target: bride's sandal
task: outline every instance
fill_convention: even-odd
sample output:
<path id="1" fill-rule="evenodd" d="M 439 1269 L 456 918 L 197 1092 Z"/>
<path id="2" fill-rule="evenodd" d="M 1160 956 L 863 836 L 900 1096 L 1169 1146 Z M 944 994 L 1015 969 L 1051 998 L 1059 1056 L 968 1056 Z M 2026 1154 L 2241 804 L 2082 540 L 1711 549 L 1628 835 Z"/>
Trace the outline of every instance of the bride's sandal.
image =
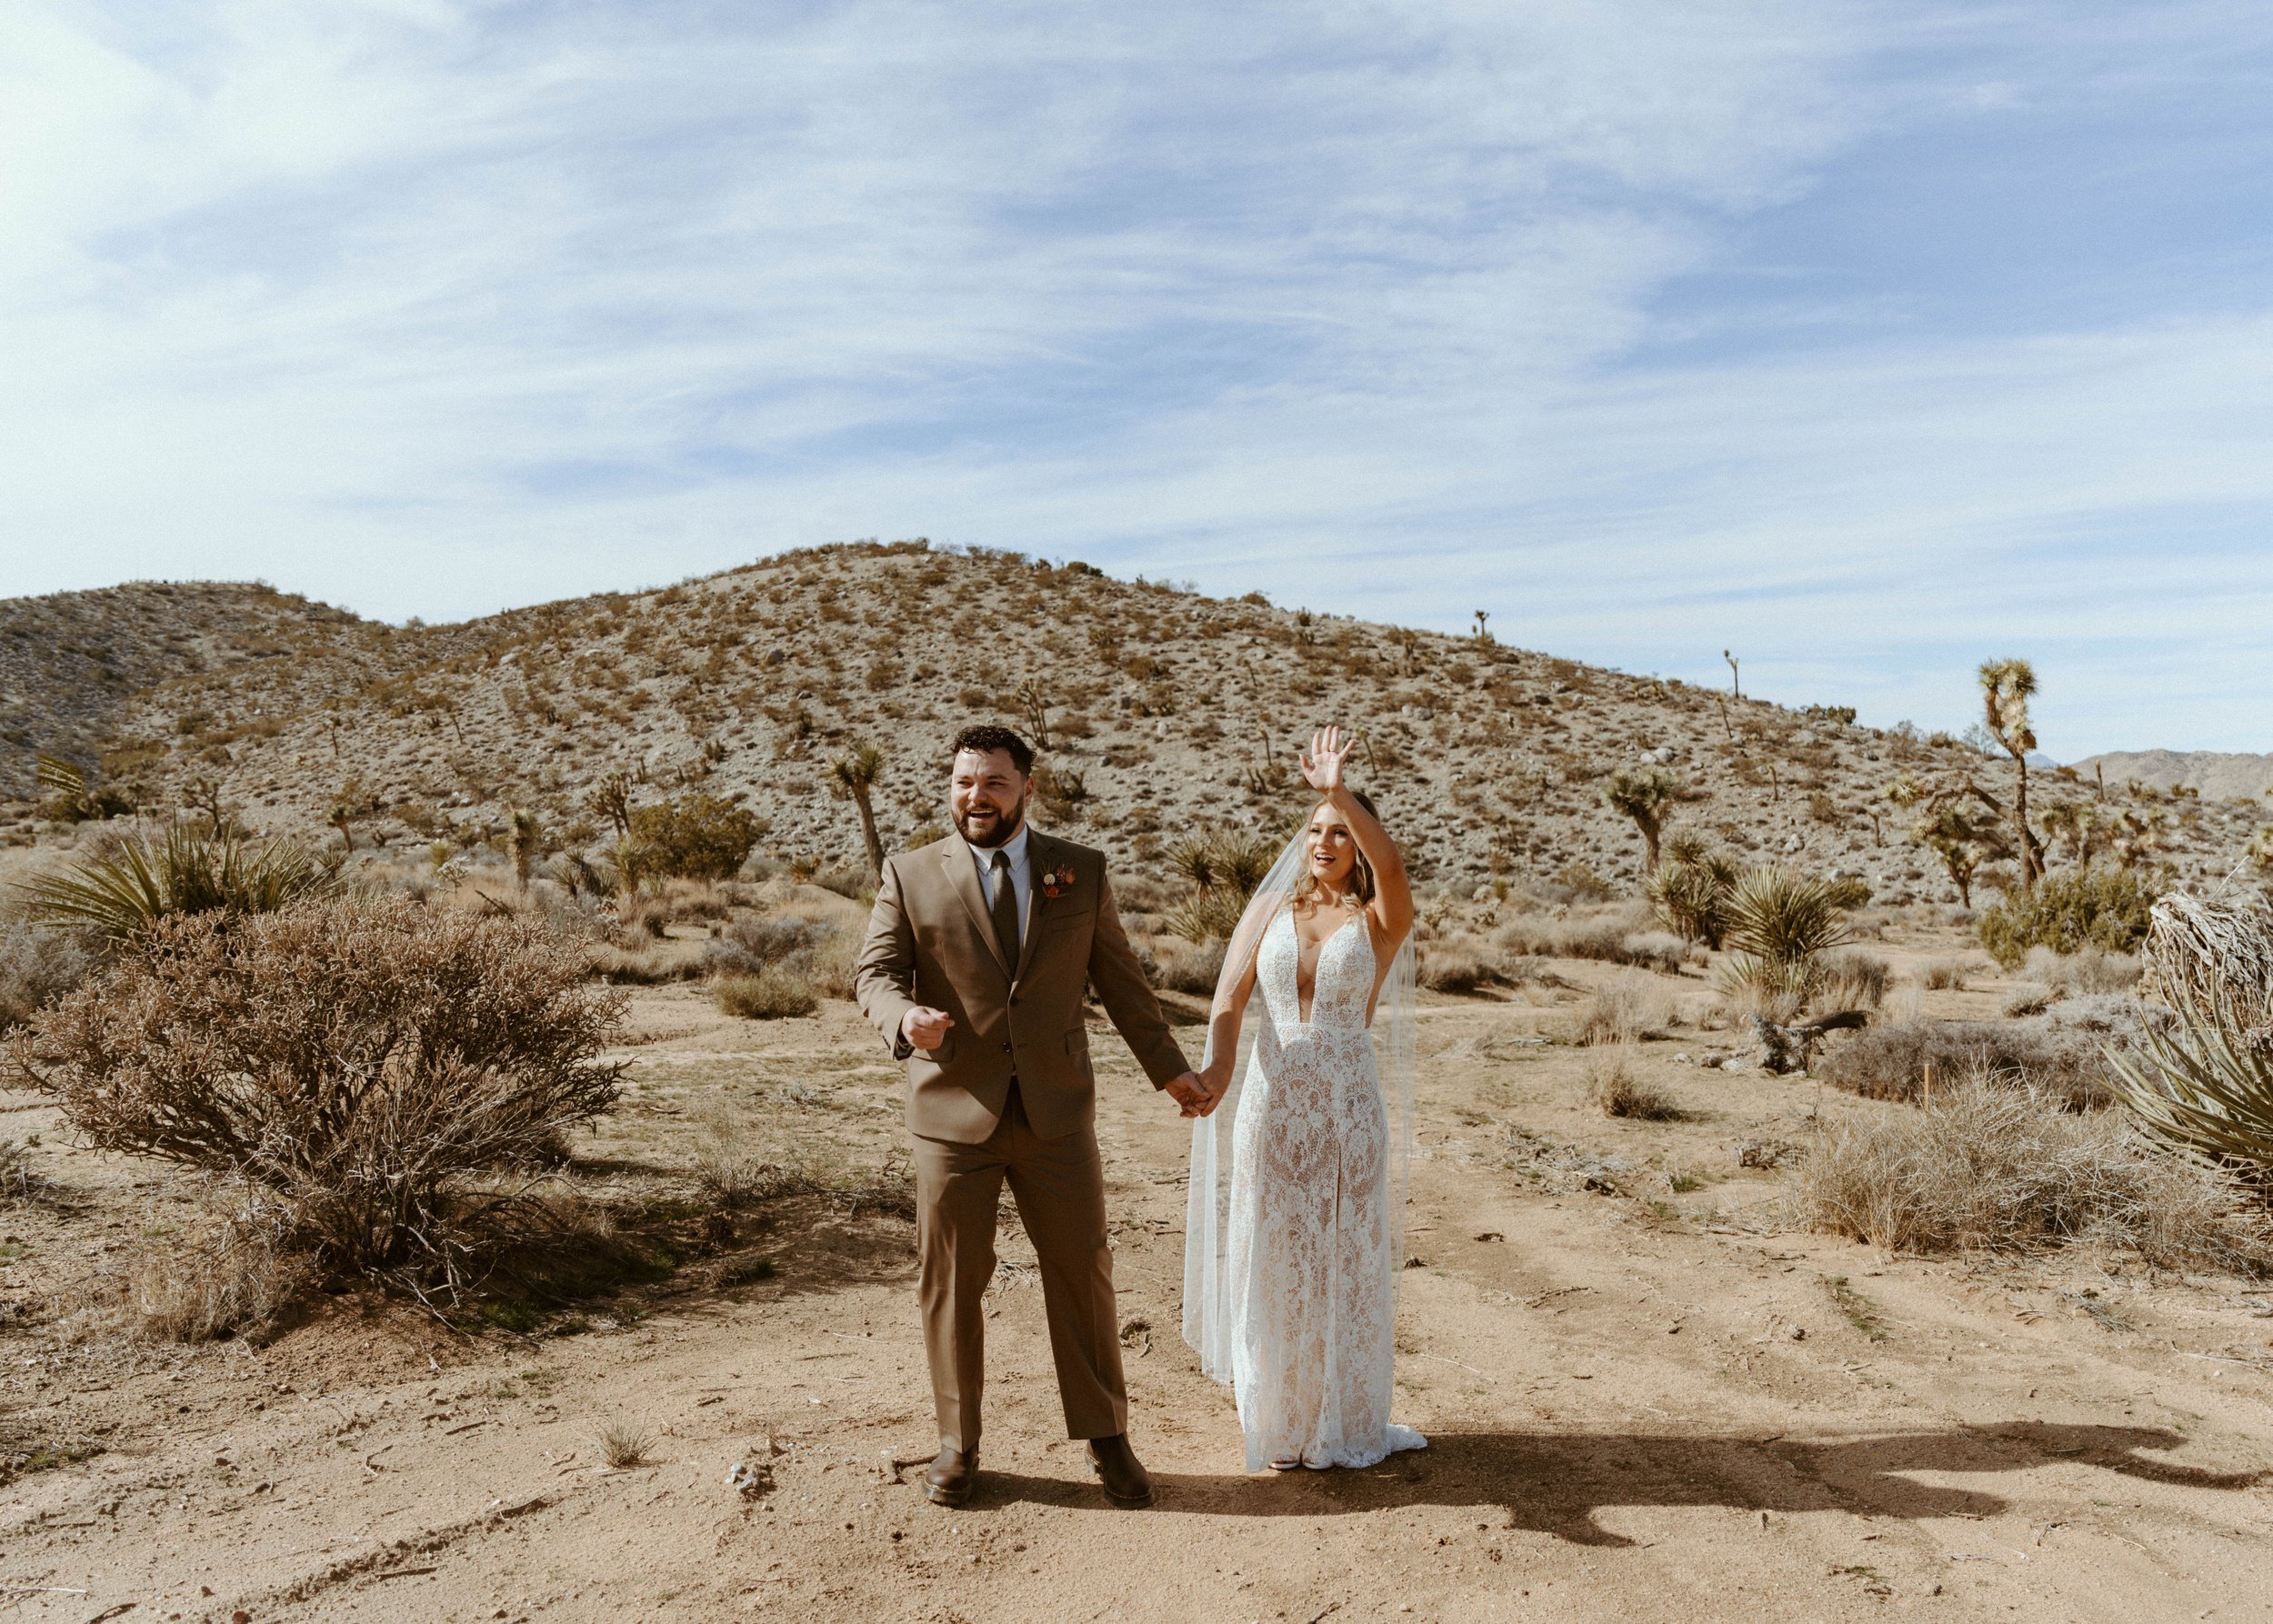
<path id="1" fill-rule="evenodd" d="M 1304 1464 L 1300 1457 L 1280 1459 L 1274 1459 L 1267 1462 L 1269 1469 L 1278 1472 L 1290 1472 L 1300 1469 Z"/>

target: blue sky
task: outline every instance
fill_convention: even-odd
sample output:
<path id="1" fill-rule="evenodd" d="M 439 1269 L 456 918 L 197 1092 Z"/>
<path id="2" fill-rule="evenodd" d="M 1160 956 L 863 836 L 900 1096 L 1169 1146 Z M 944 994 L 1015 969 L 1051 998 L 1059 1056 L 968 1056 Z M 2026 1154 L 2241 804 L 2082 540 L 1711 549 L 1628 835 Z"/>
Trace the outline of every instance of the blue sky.
<path id="1" fill-rule="evenodd" d="M 1458 629 L 1479 606 L 1510 642 L 1710 682 L 1735 647 L 1751 692 L 1961 727 L 1981 657 L 2022 653 L 2039 667 L 2038 733 L 2058 758 L 2122 747 L 2273 748 L 2273 12 L 2243 4 L 1884 5 L 1777 0 L 1271 5 L 592 4 L 16 2 L 0 16 L 0 596 L 153 576 L 260 576 L 376 616 L 432 619 L 722 568 L 783 547 L 875 535 L 1007 546 L 1345 613 Z"/>

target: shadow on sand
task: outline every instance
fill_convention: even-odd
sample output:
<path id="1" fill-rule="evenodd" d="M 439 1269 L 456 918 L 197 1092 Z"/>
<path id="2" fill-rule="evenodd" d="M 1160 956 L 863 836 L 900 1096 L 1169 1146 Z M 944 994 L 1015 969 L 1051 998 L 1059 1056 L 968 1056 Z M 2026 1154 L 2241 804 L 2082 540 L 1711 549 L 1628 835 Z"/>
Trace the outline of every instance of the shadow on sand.
<path id="1" fill-rule="evenodd" d="M 1918 1518 L 1999 1514 L 2008 1502 L 1981 1489 L 1922 1483 L 1905 1474 L 2008 1472 L 2057 1464 L 2086 1464 L 2148 1482 L 2237 1491 L 2273 1479 L 2273 1471 L 2220 1472 L 2151 1459 L 2141 1451 L 2168 1452 L 2187 1440 L 2165 1429 L 2018 1422 L 1996 1426 L 1810 1440 L 1778 1435 L 1717 1437 L 1650 1432 L 1434 1434 L 1427 1452 L 1398 1455 L 1372 1469 L 1244 1476 L 1155 1473 L 1159 1509 L 1171 1512 L 1254 1517 L 1334 1515 L 1406 1506 L 1469 1507 L 1496 1514 L 1501 1527 L 1543 1531 L 1575 1543 L 1615 1547 L 1633 1543 L 1599 1524 L 1597 1511 L 1613 1507 L 1710 1507 L 1791 1513 L 1836 1509 L 1869 1517 Z M 1094 1509 L 1100 1501 L 1091 1483 L 988 1471 L 975 1503 L 994 1507 L 1018 1502 Z"/>

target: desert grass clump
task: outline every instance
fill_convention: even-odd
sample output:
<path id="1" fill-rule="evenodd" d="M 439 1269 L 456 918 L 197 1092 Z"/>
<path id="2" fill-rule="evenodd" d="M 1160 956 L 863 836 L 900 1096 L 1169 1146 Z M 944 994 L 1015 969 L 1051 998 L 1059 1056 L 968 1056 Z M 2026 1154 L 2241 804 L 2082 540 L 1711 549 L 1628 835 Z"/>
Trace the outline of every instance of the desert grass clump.
<path id="1" fill-rule="evenodd" d="M 119 1328 L 136 1339 L 194 1344 L 237 1338 L 257 1342 L 278 1328 L 294 1303 L 305 1295 L 310 1284 L 305 1260 L 294 1255 L 282 1230 L 281 1215 L 255 1204 L 196 1242 L 139 1253 L 128 1268 L 114 1313 Z"/>
<path id="2" fill-rule="evenodd" d="M 1417 980 L 1429 990 L 1459 994 L 1473 993 L 1505 977 L 1490 945 L 1465 932 L 1435 937 L 1422 944 L 1417 954 Z"/>
<path id="3" fill-rule="evenodd" d="M 1850 1237 L 1887 1250 L 1934 1254 L 1971 1251 L 2023 1252 L 2080 1243 L 2120 1248 L 2156 1267 L 2221 1268 L 2258 1275 L 2273 1267 L 2273 1229 L 2242 1207 L 2233 1180 L 2203 1162 L 2157 1151 L 2115 1114 L 2077 1115 L 2037 1092 L 1974 1076 L 1935 1096 L 1934 1109 L 1841 1122 L 1822 1131 L 1801 1168 L 1791 1199 L 1801 1220 L 1813 1229 Z"/>
<path id="4" fill-rule="evenodd" d="M 1646 972 L 1629 971 L 1615 977 L 1593 991 L 1579 1014 L 1576 1036 L 1582 1044 L 1630 1046 L 1647 1038 L 1661 1035 L 1676 1019 L 1676 1000 L 1654 977 Z"/>
<path id="5" fill-rule="evenodd" d="M 607 1467 L 616 1469 L 628 1469 L 646 1464 L 653 1441 L 651 1431 L 644 1426 L 627 1419 L 615 1418 L 602 1424 L 593 1438 Z"/>
<path id="6" fill-rule="evenodd" d="M 1671 1119 L 1679 1114 L 1669 1095 L 1642 1076 L 1631 1044 L 1620 1043 L 1597 1048 L 1588 1055 L 1585 1069 L 1587 1101 L 1609 1118 L 1654 1121 Z"/>
<path id="7" fill-rule="evenodd" d="M 726 1014 L 746 1019 L 764 1020 L 806 1017 L 816 1013 L 820 1002 L 810 980 L 789 962 L 770 963 L 755 974 L 731 974 L 719 977 L 713 982 L 713 997 Z"/>
<path id="8" fill-rule="evenodd" d="M 2030 948 L 2024 962 L 2023 974 L 2055 996 L 2063 997 L 2125 993 L 2138 985 L 2144 970 L 2140 960 L 2135 956 L 2087 947 L 2072 954 L 2062 954 L 2040 945 Z"/>
<path id="9" fill-rule="evenodd" d="M 1928 959 L 1920 967 L 1919 983 L 1928 990 L 1966 990 L 1968 967 L 1963 958 L 1948 956 L 1940 956 Z"/>
<path id="10" fill-rule="evenodd" d="M 118 942 L 138 937 L 166 918 L 208 913 L 254 915 L 275 912 L 297 903 L 328 899 L 343 895 L 346 886 L 338 866 L 287 837 L 255 846 L 232 832 L 215 834 L 178 821 L 160 832 L 138 831 L 107 838 L 65 871 L 40 876 L 20 887 L 26 913 L 34 924 L 93 931 Z"/>
<path id="11" fill-rule="evenodd" d="M 624 1068 L 597 1058 L 622 1017 L 623 997 L 586 987 L 583 955 L 524 917 L 437 913 L 400 899 L 359 898 L 240 918 L 205 913 L 160 921 L 104 975 L 35 1017 L 17 1049 L 18 1075 L 55 1099 L 69 1125 L 95 1148 L 155 1157 L 246 1181 L 274 1192 L 294 1237 L 335 1269 L 360 1272 L 435 1267 L 455 1288 L 464 1254 L 458 1222 L 488 1200 L 481 1181 L 503 1170 L 553 1163 L 565 1154 L 566 1134 L 614 1104 Z"/>
<path id="12" fill-rule="evenodd" d="M 1841 948 L 1823 956 L 1821 977 L 1815 996 L 1816 1005 L 1827 1010 L 1873 1009 L 1881 1007 L 1891 982 L 1891 968 L 1884 958 L 1858 948 Z"/>
<path id="13" fill-rule="evenodd" d="M 1225 937 L 1215 935 L 1196 942 L 1180 934 L 1153 940 L 1148 946 L 1155 985 L 1164 989 L 1196 995 L 1213 995 L 1221 974 L 1227 948 Z"/>
<path id="14" fill-rule="evenodd" d="M 100 961 L 99 937 L 89 930 L 41 927 L 15 918 L 0 918 L 0 1032 L 22 1024 L 36 1010 L 75 987 L 95 970 Z"/>

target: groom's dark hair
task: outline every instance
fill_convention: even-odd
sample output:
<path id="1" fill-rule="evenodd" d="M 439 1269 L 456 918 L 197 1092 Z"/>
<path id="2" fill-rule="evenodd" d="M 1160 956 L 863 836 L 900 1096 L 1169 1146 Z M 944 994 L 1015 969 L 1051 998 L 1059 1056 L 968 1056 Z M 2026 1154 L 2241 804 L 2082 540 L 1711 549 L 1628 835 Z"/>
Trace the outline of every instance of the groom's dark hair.
<path id="1" fill-rule="evenodd" d="M 1013 729 L 994 724 L 966 726 L 956 735 L 950 750 L 950 759 L 966 750 L 984 755 L 997 750 L 1006 752 L 1021 776 L 1031 776 L 1035 753 L 1026 740 Z"/>

